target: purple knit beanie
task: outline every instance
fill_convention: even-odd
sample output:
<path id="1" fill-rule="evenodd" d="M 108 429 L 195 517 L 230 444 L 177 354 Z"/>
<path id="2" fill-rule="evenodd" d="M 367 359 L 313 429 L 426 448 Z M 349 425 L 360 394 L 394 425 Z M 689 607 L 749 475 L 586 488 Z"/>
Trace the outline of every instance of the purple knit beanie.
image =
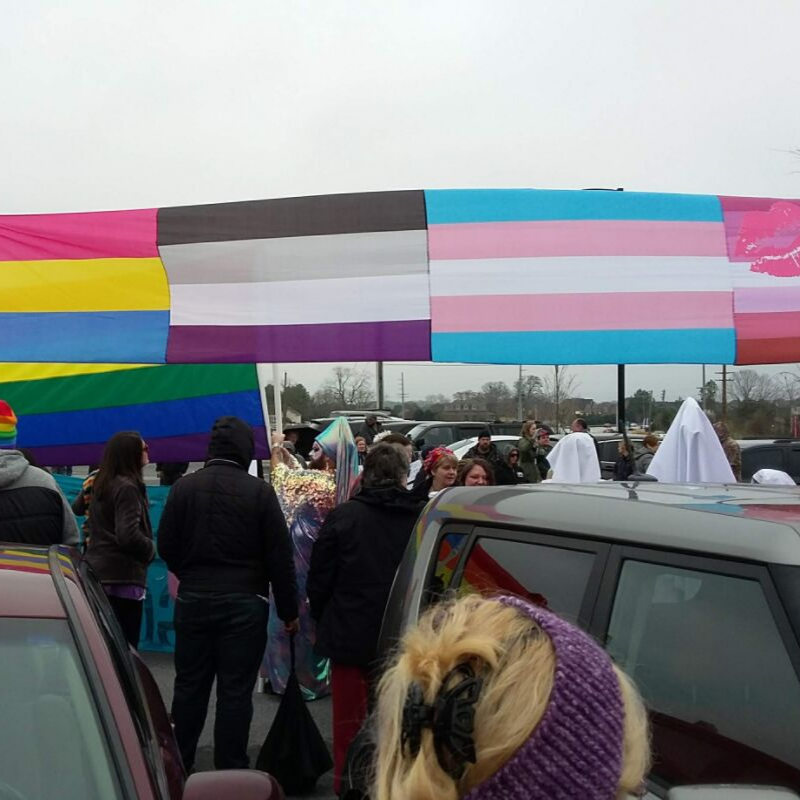
<path id="1" fill-rule="evenodd" d="M 548 611 L 519 598 L 504 595 L 495 598 L 505 605 L 518 609 L 535 621 L 551 640 L 555 650 L 556 664 L 553 687 L 545 713 L 529 738 L 501 769 L 466 795 L 464 800 L 615 800 L 622 769 L 624 706 L 618 680 L 608 656 L 587 634 Z"/>

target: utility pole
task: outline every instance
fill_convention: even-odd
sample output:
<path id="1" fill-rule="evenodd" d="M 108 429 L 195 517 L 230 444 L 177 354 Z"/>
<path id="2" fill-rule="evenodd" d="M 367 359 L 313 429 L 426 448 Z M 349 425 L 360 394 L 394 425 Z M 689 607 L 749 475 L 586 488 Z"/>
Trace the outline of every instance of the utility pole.
<path id="1" fill-rule="evenodd" d="M 404 372 L 401 372 L 400 383 L 401 407 L 401 417 L 405 420 L 405 399 Z"/>
<path id="2" fill-rule="evenodd" d="M 722 365 L 722 370 L 716 374 L 721 376 L 722 388 L 722 399 L 721 418 L 723 422 L 727 422 L 728 392 L 728 382 L 733 378 L 727 374 L 727 365 Z"/>
<path id="3" fill-rule="evenodd" d="M 702 366 L 702 380 L 701 397 L 702 407 L 704 411 L 707 411 L 706 372 L 706 366 L 704 363 Z"/>
<path id="4" fill-rule="evenodd" d="M 559 366 L 555 364 L 554 369 L 555 379 L 554 377 L 555 403 L 556 426 L 558 433 L 561 433 L 560 420 L 560 389 Z"/>
<path id="5" fill-rule="evenodd" d="M 722 417 L 724 422 L 727 422 L 727 385 L 728 381 L 726 364 L 722 368 Z"/>
<path id="6" fill-rule="evenodd" d="M 517 420 L 520 421 L 524 420 L 523 413 L 523 366 L 519 364 L 518 392 L 517 405 Z"/>
<path id="7" fill-rule="evenodd" d="M 381 361 L 376 362 L 376 395 L 377 409 L 382 410 L 384 407 L 384 363 Z"/>

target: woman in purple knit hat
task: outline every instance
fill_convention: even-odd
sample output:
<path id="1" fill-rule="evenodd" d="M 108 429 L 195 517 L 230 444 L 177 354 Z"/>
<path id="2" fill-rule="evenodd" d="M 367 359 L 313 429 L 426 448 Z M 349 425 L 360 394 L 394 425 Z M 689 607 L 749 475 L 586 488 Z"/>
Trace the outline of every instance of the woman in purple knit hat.
<path id="1" fill-rule="evenodd" d="M 489 599 L 473 595 L 432 608 L 404 638 L 398 656 L 380 684 L 377 718 L 377 763 L 373 797 L 378 800 L 616 800 L 641 793 L 650 761 L 647 715 L 640 697 L 632 682 L 588 635 L 548 611 L 517 597 L 499 596 Z"/>

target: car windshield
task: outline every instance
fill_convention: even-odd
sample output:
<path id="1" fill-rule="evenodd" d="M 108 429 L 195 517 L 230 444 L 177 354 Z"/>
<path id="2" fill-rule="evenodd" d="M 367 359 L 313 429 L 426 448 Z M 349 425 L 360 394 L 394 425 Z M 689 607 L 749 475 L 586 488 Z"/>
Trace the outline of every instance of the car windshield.
<path id="1" fill-rule="evenodd" d="M 122 796 L 94 702 L 67 623 L 62 620 L 5 618 L 0 620 L 0 761 L 0 797 L 27 800 L 83 800 L 87 798 L 114 798 Z"/>

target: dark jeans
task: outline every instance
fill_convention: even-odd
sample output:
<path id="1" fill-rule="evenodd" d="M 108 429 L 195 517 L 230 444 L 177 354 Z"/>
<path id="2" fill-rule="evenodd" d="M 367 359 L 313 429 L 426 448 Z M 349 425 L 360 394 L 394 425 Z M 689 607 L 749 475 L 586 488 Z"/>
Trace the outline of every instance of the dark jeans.
<path id="1" fill-rule="evenodd" d="M 249 764 L 247 753 L 250 726 L 253 712 L 252 695 L 267 642 L 268 604 L 254 594 L 179 591 L 175 606 L 175 685 L 172 712 L 177 740 L 187 772 L 193 768 L 197 744 L 205 722 L 212 683 L 217 679 L 217 701 L 214 734 L 214 762 L 217 769 L 247 768 Z"/>
<path id="2" fill-rule="evenodd" d="M 142 620 L 144 602 L 136 600 L 117 597 L 112 595 L 107 595 L 108 600 L 121 627 L 127 641 L 134 649 L 138 649 Z"/>

